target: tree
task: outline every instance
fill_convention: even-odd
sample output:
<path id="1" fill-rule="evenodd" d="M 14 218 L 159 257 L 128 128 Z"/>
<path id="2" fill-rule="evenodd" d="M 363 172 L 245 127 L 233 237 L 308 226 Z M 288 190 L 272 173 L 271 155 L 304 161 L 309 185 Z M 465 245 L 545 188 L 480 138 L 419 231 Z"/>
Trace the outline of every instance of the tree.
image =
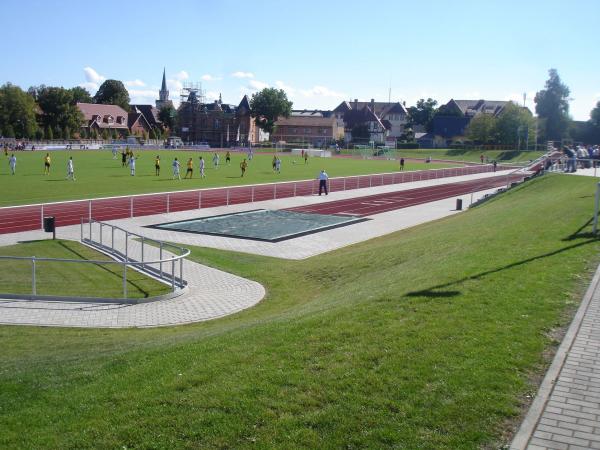
<path id="1" fill-rule="evenodd" d="M 481 144 L 493 143 L 496 139 L 496 124 L 497 120 L 492 114 L 480 114 L 472 119 L 466 129 L 465 133 L 468 139 L 476 143 Z"/>
<path id="2" fill-rule="evenodd" d="M 529 110 L 518 105 L 512 102 L 508 102 L 498 116 L 496 124 L 496 133 L 499 143 L 505 145 L 511 145 L 516 147 L 520 144 L 525 148 L 530 140 L 533 144 L 534 136 L 535 120 Z"/>
<path id="3" fill-rule="evenodd" d="M 71 94 L 73 99 L 73 104 L 80 103 L 92 103 L 93 99 L 88 91 L 82 87 L 78 86 L 70 89 Z"/>
<path id="4" fill-rule="evenodd" d="M 2 135 L 19 138 L 33 138 L 37 129 L 36 114 L 36 106 L 33 97 L 19 87 L 10 83 L 6 83 L 0 87 L 0 132 Z"/>
<path id="5" fill-rule="evenodd" d="M 130 98 L 127 90 L 121 81 L 109 79 L 109 80 L 104 81 L 96 93 L 93 98 L 95 104 L 110 104 L 117 105 L 129 112 L 129 106 Z"/>
<path id="6" fill-rule="evenodd" d="M 549 78 L 545 84 L 545 89 L 537 92 L 534 100 L 536 104 L 536 113 L 541 120 L 542 130 L 542 135 L 548 140 L 559 141 L 565 137 L 569 124 L 569 118 L 568 114 L 569 108 L 568 104 L 570 91 L 568 87 L 562 83 L 556 69 L 549 69 Z"/>
<path id="7" fill-rule="evenodd" d="M 599 101 L 591 112 L 590 115 L 590 121 L 593 126 L 600 128 L 600 101 Z"/>
<path id="8" fill-rule="evenodd" d="M 416 106 L 412 106 L 408 108 L 410 126 L 419 125 L 424 126 L 427 132 L 432 132 L 432 125 L 433 118 L 437 111 L 436 107 L 437 105 L 437 101 L 430 98 L 426 99 L 421 99 L 417 101 Z"/>
<path id="9" fill-rule="evenodd" d="M 160 109 L 159 114 L 159 120 L 162 122 L 163 126 L 169 129 L 173 129 L 175 127 L 177 116 L 177 112 L 173 106 L 169 105 L 165 105 Z"/>
<path id="10" fill-rule="evenodd" d="M 290 117 L 293 102 L 288 100 L 285 90 L 273 88 L 264 88 L 259 92 L 253 94 L 250 103 L 251 115 L 255 120 L 257 126 L 267 133 L 273 133 L 275 127 L 275 123 L 278 117 Z"/>
<path id="11" fill-rule="evenodd" d="M 66 89 L 62 87 L 48 87 L 44 86 L 37 88 L 37 94 L 36 92 L 38 105 L 42 113 L 39 117 L 39 122 L 42 127 L 50 127 L 55 130 L 59 129 L 64 138 L 68 138 L 64 131 L 74 130 L 79 130 L 83 122 L 84 118 L 75 101 L 72 89 Z"/>

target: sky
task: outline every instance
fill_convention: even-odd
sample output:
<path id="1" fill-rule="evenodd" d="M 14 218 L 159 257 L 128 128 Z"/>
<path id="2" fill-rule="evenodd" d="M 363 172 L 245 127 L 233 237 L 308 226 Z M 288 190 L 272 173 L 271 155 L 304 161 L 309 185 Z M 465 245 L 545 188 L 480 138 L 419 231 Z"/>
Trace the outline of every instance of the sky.
<path id="1" fill-rule="evenodd" d="M 590 112 L 600 99 L 600 0 L 431 0 L 424 2 L 397 0 L 360 1 L 350 0 L 267 0 L 245 1 L 227 0 L 103 1 L 94 3 L 79 1 L 1 0 L 3 38 L 0 44 L 0 85 L 8 81 L 25 89 L 32 85 L 85 86 L 93 95 L 105 78 L 124 81 L 133 103 L 155 103 L 165 67 L 170 97 L 177 105 L 184 82 L 200 83 L 208 101 L 221 95 L 224 103 L 238 104 L 244 94 L 250 95 L 267 86 L 283 88 L 297 109 L 333 109 L 343 100 L 405 101 L 409 107 L 420 98 L 432 97 L 441 104 L 453 99 L 513 100 L 522 104 L 524 92 L 527 106 L 534 112 L 534 94 L 543 88 L 550 68 L 555 68 L 571 91 L 570 112 L 575 120 L 588 120 Z"/>

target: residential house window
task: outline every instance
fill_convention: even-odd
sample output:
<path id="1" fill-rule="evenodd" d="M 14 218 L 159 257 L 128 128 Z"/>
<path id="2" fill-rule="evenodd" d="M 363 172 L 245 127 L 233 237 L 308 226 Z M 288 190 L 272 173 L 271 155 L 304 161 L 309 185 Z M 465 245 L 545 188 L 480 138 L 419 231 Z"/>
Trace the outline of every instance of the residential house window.
<path id="1" fill-rule="evenodd" d="M 305 128 L 305 134 L 311 134 L 311 129 L 309 128 Z"/>
<path id="2" fill-rule="evenodd" d="M 297 129 L 295 128 L 291 128 L 290 131 L 291 134 L 295 134 L 297 133 Z"/>

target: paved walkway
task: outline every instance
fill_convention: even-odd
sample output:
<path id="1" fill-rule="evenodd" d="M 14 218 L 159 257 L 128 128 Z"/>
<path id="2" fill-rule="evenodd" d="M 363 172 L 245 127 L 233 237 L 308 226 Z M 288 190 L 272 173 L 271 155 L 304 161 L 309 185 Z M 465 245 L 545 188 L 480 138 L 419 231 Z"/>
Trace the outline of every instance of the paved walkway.
<path id="1" fill-rule="evenodd" d="M 526 417 L 512 443 L 511 450 L 524 449 L 534 450 L 549 449 L 565 450 L 600 449 L 600 267 L 599 267 L 557 353 L 553 362 Z"/>

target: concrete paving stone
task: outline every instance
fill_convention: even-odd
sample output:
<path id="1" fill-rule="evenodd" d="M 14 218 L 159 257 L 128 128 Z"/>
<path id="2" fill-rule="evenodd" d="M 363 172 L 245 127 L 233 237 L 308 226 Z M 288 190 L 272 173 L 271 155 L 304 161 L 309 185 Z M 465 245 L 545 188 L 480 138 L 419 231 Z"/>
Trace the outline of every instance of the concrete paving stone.
<path id="1" fill-rule="evenodd" d="M 534 445 L 541 446 L 549 449 L 556 450 L 568 450 L 568 445 L 564 443 L 561 443 L 550 440 L 535 438 L 537 437 L 533 437 L 530 442 Z"/>

